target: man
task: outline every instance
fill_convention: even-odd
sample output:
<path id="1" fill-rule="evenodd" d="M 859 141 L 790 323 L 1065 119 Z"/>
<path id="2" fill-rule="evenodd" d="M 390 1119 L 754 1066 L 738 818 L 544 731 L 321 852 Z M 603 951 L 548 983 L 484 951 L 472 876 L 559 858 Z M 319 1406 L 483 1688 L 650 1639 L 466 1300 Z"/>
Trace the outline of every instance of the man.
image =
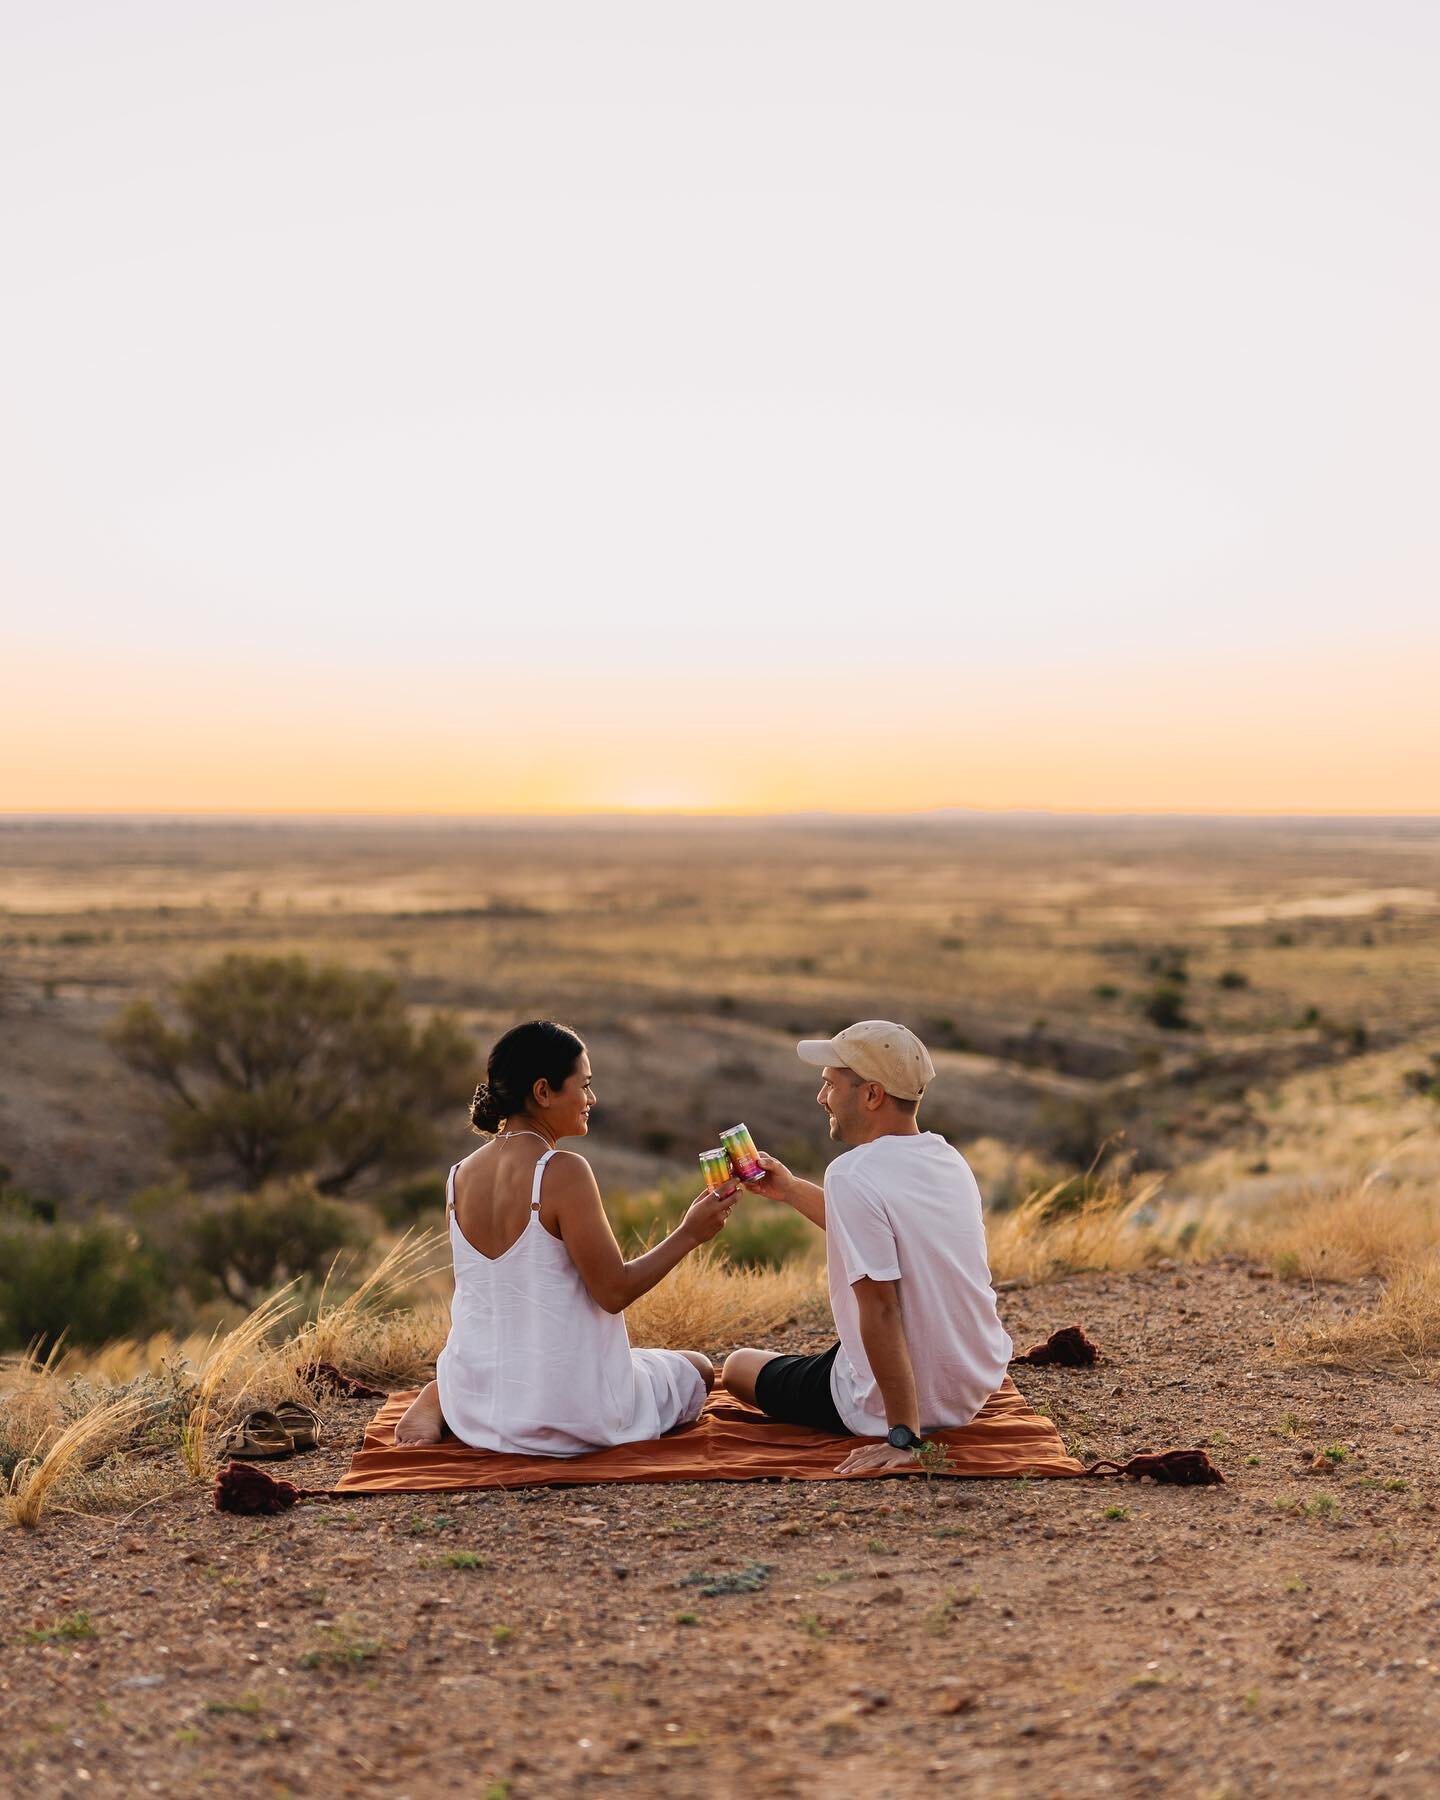
<path id="1" fill-rule="evenodd" d="M 727 1357 L 721 1379 L 729 1392 L 781 1421 L 881 1440 L 852 1452 L 838 1467 L 840 1473 L 914 1466 L 924 1429 L 967 1424 L 1003 1381 L 1013 1346 L 999 1319 L 990 1279 L 979 1189 L 965 1160 L 939 1134 L 918 1129 L 918 1104 L 935 1072 L 926 1048 L 908 1028 L 886 1021 L 863 1021 L 828 1039 L 801 1041 L 799 1058 L 824 1071 L 817 1101 L 828 1115 L 830 1137 L 852 1147 L 827 1168 L 823 1189 L 762 1153 L 766 1176 L 750 1189 L 792 1207 L 826 1231 L 829 1289 L 840 1341 L 820 1355 L 799 1358 L 745 1347 Z"/>

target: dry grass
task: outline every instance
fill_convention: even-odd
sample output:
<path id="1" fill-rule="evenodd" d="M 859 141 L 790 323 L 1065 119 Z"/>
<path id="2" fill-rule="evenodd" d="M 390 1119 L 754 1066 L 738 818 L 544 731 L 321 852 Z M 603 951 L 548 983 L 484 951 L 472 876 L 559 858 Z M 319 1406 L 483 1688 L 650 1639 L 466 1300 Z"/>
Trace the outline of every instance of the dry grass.
<path id="1" fill-rule="evenodd" d="M 293 1281 L 268 1298 L 229 1331 L 215 1334 L 198 1369 L 196 1402 L 180 1434 L 180 1454 L 193 1480 L 207 1481 L 216 1466 L 213 1435 L 237 1409 L 240 1396 L 234 1392 L 237 1378 L 256 1355 L 272 1328 L 292 1311 L 296 1303 Z"/>
<path id="2" fill-rule="evenodd" d="M 19 1461 L 0 1500 L 7 1523 L 28 1529 L 37 1526 L 57 1487 L 89 1465 L 103 1459 L 125 1442 L 145 1408 L 145 1401 L 132 1395 L 98 1406 L 75 1419 L 46 1446 L 43 1435 L 36 1443 L 32 1454 Z"/>
<path id="3" fill-rule="evenodd" d="M 1433 1256 L 1419 1264 L 1399 1268 L 1387 1279 L 1374 1305 L 1338 1322 L 1311 1325 L 1277 1336 L 1276 1354 L 1282 1361 L 1302 1363 L 1340 1364 L 1367 1369 L 1403 1363 L 1416 1375 L 1431 1376 L 1440 1353 L 1440 1264 Z"/>
<path id="4" fill-rule="evenodd" d="M 730 1348 L 794 1324 L 822 1326 L 830 1317 L 822 1270 L 810 1262 L 792 1262 L 775 1269 L 735 1269 L 712 1253 L 703 1251 L 688 1257 L 663 1281 L 627 1309 L 626 1318 L 631 1340 L 637 1346 L 664 1348 Z"/>
<path id="5" fill-rule="evenodd" d="M 1267 1259 L 1280 1275 L 1313 1281 L 1350 1280 L 1377 1273 L 1386 1275 L 1420 1265 L 1437 1242 L 1437 1208 L 1434 1194 L 1419 1183 L 1393 1184 L 1374 1172 L 1360 1180 L 1322 1193 L 1298 1191 L 1231 1233 L 1235 1243 Z"/>
<path id="6" fill-rule="evenodd" d="M 1073 1183 L 1063 1183 L 1035 1195 L 1008 1213 L 990 1217 L 987 1228 L 992 1276 L 996 1281 L 1036 1283 L 1068 1273 L 1090 1270 L 1126 1271 L 1141 1268 L 1163 1257 L 1194 1258 L 1215 1252 L 1224 1242 L 1229 1222 L 1224 1207 L 1216 1203 L 1165 1204 L 1160 1199 L 1162 1183 L 1157 1177 L 1137 1182 L 1118 1177 L 1101 1183 L 1079 1204 L 1068 1203 L 1066 1195 Z"/>

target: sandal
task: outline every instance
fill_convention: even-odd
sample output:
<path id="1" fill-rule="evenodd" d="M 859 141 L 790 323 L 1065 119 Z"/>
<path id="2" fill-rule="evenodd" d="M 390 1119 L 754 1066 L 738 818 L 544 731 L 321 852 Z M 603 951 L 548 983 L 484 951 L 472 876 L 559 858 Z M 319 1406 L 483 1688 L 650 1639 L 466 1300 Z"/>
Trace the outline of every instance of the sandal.
<path id="1" fill-rule="evenodd" d="M 294 1452 L 308 1452 L 318 1448 L 321 1428 L 320 1417 L 316 1411 L 298 1402 L 286 1401 L 275 1408 L 274 1415 L 288 1435 Z"/>
<path id="2" fill-rule="evenodd" d="M 220 1456 L 249 1461 L 287 1457 L 294 1453 L 295 1446 L 288 1430 L 275 1413 L 266 1409 L 257 1409 L 249 1412 L 224 1435 L 219 1448 Z"/>

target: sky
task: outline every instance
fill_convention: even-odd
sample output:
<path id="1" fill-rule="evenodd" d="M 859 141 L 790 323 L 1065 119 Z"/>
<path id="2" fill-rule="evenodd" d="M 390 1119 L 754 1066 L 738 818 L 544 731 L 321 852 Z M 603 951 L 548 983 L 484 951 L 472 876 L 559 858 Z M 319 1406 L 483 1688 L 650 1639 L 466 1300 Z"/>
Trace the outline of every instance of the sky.
<path id="1" fill-rule="evenodd" d="M 444 3 L 0 0 L 0 812 L 779 810 L 1440 811 L 1440 232 L 1440 8 L 1382 0 L 810 4 Z"/>

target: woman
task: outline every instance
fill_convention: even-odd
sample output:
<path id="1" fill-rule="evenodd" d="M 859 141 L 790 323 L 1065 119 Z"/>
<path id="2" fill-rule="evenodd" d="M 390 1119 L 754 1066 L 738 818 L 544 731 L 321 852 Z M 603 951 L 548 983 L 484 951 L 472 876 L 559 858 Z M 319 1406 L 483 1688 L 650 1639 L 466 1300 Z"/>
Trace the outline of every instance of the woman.
<path id="1" fill-rule="evenodd" d="M 490 1141 L 450 1169 L 446 1204 L 456 1280 L 450 1332 L 430 1382 L 396 1425 L 397 1443 L 437 1443 L 446 1428 L 468 1445 L 504 1452 L 569 1456 L 610 1445 L 652 1438 L 696 1417 L 715 1378 L 709 1359 L 693 1351 L 632 1350 L 621 1313 L 723 1225 L 737 1195 L 698 1197 L 676 1229 L 656 1247 L 627 1263 L 620 1253 L 588 1161 L 576 1153 L 556 1149 L 559 1139 L 585 1135 L 594 1098 L 587 1048 L 577 1035 L 552 1022 L 536 1021 L 514 1027 L 496 1043 L 471 1108 L 472 1125 Z"/>

